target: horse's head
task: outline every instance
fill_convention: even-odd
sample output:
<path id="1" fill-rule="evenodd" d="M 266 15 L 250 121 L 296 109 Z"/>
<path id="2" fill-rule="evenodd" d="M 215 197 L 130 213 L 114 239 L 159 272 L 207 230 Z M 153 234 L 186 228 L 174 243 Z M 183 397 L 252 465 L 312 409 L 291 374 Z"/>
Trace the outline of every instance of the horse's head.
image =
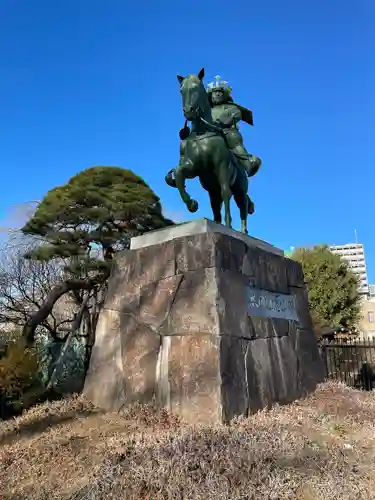
<path id="1" fill-rule="evenodd" d="M 186 77 L 183 77 L 179 75 L 177 77 L 180 84 L 180 91 L 182 96 L 183 110 L 185 118 L 190 121 L 202 116 L 209 105 L 207 93 L 203 83 L 204 69 L 203 67 L 197 75 L 190 75 Z"/>

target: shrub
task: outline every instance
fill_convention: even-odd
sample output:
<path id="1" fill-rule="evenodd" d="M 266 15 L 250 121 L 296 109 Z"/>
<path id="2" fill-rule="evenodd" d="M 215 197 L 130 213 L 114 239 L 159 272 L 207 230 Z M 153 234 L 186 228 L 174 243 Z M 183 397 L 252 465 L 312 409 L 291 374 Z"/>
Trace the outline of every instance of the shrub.
<path id="1" fill-rule="evenodd" d="M 13 407 L 15 412 L 18 410 L 29 407 L 37 397 L 39 391 L 38 360 L 35 349 L 27 347 L 23 338 L 21 338 L 7 345 L 6 354 L 0 360 L 0 395 L 2 406 L 6 406 L 9 412 L 9 406 Z"/>

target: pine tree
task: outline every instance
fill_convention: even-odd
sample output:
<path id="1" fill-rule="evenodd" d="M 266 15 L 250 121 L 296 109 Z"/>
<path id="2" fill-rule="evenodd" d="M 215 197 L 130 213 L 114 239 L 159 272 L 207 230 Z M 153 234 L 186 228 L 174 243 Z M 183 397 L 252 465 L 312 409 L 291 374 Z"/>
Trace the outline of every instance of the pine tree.
<path id="1" fill-rule="evenodd" d="M 71 178 L 68 183 L 50 190 L 36 209 L 35 213 L 22 229 L 23 233 L 39 238 L 42 242 L 33 251 L 27 254 L 26 258 L 48 261 L 61 260 L 65 262 L 66 279 L 53 288 L 38 311 L 27 320 L 23 332 L 29 342 L 33 341 L 35 329 L 47 317 L 56 301 L 66 293 L 93 289 L 105 283 L 109 276 L 112 257 L 116 251 L 129 248 L 130 237 L 174 224 L 163 216 L 160 200 L 143 179 L 132 172 L 118 167 L 105 167 L 99 166 L 86 169 Z"/>

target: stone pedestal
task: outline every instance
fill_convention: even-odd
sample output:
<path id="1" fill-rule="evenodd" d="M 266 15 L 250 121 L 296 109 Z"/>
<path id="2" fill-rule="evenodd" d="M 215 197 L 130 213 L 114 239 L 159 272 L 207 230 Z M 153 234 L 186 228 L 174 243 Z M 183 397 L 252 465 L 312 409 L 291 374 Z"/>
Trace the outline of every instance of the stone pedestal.
<path id="1" fill-rule="evenodd" d="M 277 402 L 288 403 L 314 390 L 317 383 L 323 380 L 324 372 L 310 318 L 302 270 L 298 263 L 283 257 L 283 252 L 266 243 L 203 219 L 147 234 L 132 240 L 131 250 L 118 255 L 109 283 L 107 299 L 99 320 L 90 366 L 83 393 L 95 404 L 107 410 L 118 410 L 132 402 L 150 403 L 154 401 L 192 422 L 227 422 L 236 415 L 246 415 Z"/>

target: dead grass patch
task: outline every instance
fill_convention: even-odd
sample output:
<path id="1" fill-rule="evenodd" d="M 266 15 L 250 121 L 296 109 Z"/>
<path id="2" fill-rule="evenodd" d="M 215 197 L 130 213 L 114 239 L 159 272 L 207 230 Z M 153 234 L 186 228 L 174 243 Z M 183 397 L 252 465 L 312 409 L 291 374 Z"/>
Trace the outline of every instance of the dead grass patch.
<path id="1" fill-rule="evenodd" d="M 375 498 L 375 394 L 356 391 L 339 384 L 329 382 L 320 386 L 314 394 L 291 405 L 261 412 L 247 419 L 238 419 L 229 426 L 189 426 L 167 412 L 148 407 L 135 406 L 119 414 L 103 413 L 81 398 L 40 405 L 13 421 L 0 423 L 0 469 L 1 499 L 36 499 L 97 500 L 102 499 L 157 500 L 161 499 L 218 500 L 284 500 L 343 500 Z"/>

